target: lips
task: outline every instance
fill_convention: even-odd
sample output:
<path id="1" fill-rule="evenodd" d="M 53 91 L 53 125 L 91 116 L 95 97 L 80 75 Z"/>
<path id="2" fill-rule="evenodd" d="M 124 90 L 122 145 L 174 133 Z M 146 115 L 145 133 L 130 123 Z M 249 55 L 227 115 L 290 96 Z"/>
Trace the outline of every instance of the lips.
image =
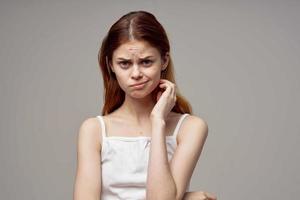
<path id="1" fill-rule="evenodd" d="M 131 87 L 141 85 L 149 81 L 145 81 L 145 82 L 138 83 L 131 85 Z"/>

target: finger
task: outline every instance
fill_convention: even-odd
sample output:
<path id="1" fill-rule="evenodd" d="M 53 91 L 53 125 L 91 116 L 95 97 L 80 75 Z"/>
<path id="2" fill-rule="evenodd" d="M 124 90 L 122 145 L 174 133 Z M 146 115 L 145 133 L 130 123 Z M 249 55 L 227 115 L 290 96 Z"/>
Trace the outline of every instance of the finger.
<path id="1" fill-rule="evenodd" d="M 171 88 L 172 88 L 172 94 L 171 94 L 173 99 L 176 101 L 176 88 L 174 83 L 171 82 L 169 83 Z"/>
<path id="2" fill-rule="evenodd" d="M 171 91 L 171 97 L 174 98 L 174 90 L 175 92 L 174 88 L 173 83 L 170 82 L 168 83 L 171 90 L 170 93 Z"/>
<path id="3" fill-rule="evenodd" d="M 166 90 L 163 92 L 167 94 L 165 95 L 169 95 L 167 96 L 172 95 L 172 93 L 171 86 L 167 83 L 162 83 L 158 86 L 161 88 L 164 88 Z"/>
<path id="4" fill-rule="evenodd" d="M 171 97 L 173 97 L 175 99 L 176 94 L 176 90 L 175 85 L 174 83 L 170 81 L 165 79 L 161 79 L 161 83 L 164 84 L 165 84 L 171 88 L 170 93 Z"/>
<path id="5" fill-rule="evenodd" d="M 211 200 L 216 200 L 216 196 L 209 193 L 205 192 L 206 197 L 210 198 L 208 199 Z"/>
<path id="6" fill-rule="evenodd" d="M 175 99 L 176 101 L 176 86 L 177 85 L 173 84 L 173 96 Z"/>
<path id="7" fill-rule="evenodd" d="M 161 79 L 162 84 L 163 83 L 165 83 L 169 84 L 172 89 L 171 92 L 172 90 L 172 94 L 171 94 L 173 98 L 176 98 L 176 87 L 175 83 L 172 82 L 166 79 Z"/>
<path id="8" fill-rule="evenodd" d="M 160 79 L 160 85 L 163 85 L 159 87 L 168 88 L 170 88 L 170 92 L 165 93 L 167 94 L 171 97 L 174 104 L 176 104 L 177 99 L 176 90 L 176 85 L 172 82 L 165 79 Z M 168 91 L 167 88 L 166 90 Z"/>

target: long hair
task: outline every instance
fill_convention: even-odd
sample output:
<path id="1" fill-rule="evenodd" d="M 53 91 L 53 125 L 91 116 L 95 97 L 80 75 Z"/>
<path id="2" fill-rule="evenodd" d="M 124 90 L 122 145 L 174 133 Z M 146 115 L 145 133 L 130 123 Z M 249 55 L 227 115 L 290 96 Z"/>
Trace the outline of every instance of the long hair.
<path id="1" fill-rule="evenodd" d="M 131 40 L 146 41 L 152 46 L 158 49 L 162 58 L 164 57 L 167 52 L 170 52 L 170 44 L 166 33 L 163 27 L 157 20 L 153 14 L 145 11 L 133 11 L 124 15 L 117 21 L 113 24 L 102 42 L 98 55 L 98 60 L 101 71 L 102 72 L 104 89 L 104 105 L 102 109 L 102 115 L 108 114 L 120 107 L 125 99 L 125 92 L 120 87 L 115 76 L 110 67 L 110 63 L 112 63 L 112 56 L 114 51 L 121 45 Z M 176 85 L 176 94 L 177 100 L 172 110 L 173 112 L 182 113 L 187 113 L 192 114 L 192 108 L 190 104 L 180 93 L 174 77 L 174 69 L 172 60 L 170 55 L 168 65 L 166 69 L 162 71 L 161 78 L 166 79 L 172 82 Z"/>

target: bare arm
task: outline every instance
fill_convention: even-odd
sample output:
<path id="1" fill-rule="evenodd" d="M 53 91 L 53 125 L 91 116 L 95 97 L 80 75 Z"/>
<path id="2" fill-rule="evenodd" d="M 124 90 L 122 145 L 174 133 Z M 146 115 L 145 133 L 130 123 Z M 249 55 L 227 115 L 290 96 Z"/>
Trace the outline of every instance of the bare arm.
<path id="1" fill-rule="evenodd" d="M 192 175 L 200 156 L 208 134 L 208 126 L 206 122 L 202 119 L 196 116 L 190 115 L 186 117 L 186 123 L 183 123 L 182 134 L 178 135 L 178 145 L 172 158 L 170 163 L 171 171 L 175 181 L 176 185 L 176 200 L 181 200 L 186 192 L 187 186 L 191 179 Z"/>
<path id="2" fill-rule="evenodd" d="M 164 132 L 165 132 L 165 121 L 160 119 L 155 119 L 155 117 L 152 121 L 152 132 L 150 150 L 148 165 L 147 179 L 146 200 L 158 200 L 156 199 L 164 200 L 174 200 L 176 193 L 176 186 L 173 178 L 171 172 L 167 156 L 166 144 Z"/>
<path id="3" fill-rule="evenodd" d="M 163 133 L 165 126 L 163 122 L 159 122 L 153 123 L 152 137 L 150 149 L 150 154 L 148 166 L 147 188 L 146 192 L 147 200 L 157 199 L 168 200 L 182 200 L 186 192 L 186 188 L 189 183 L 195 167 L 199 158 L 208 133 L 208 127 L 205 121 L 195 116 L 187 116 L 187 122 L 182 124 L 183 133 L 178 142 L 178 145 L 171 160 L 170 165 L 167 159 L 167 154 L 164 134 Z"/>
<path id="4" fill-rule="evenodd" d="M 77 168 L 74 187 L 74 192 L 73 196 L 74 200 L 100 200 L 101 188 L 101 158 L 100 151 L 101 147 L 99 130 L 101 133 L 99 122 L 94 118 L 89 118 L 84 121 L 81 126 L 79 130 L 78 136 L 77 151 Z"/>

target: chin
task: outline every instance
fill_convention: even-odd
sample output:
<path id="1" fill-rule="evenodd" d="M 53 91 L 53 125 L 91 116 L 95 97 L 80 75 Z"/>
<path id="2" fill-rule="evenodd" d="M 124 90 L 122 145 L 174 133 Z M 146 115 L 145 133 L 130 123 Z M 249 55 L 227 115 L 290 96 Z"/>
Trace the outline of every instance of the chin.
<path id="1" fill-rule="evenodd" d="M 136 98 L 141 99 L 146 97 L 150 94 L 149 93 L 143 90 L 133 90 L 135 91 L 131 91 L 130 95 L 132 98 Z"/>
<path id="2" fill-rule="evenodd" d="M 129 95 L 133 98 L 142 99 L 150 95 L 152 95 L 152 90 L 149 90 L 149 88 L 144 88 L 146 89 L 138 90 L 131 90 L 129 93 Z"/>

